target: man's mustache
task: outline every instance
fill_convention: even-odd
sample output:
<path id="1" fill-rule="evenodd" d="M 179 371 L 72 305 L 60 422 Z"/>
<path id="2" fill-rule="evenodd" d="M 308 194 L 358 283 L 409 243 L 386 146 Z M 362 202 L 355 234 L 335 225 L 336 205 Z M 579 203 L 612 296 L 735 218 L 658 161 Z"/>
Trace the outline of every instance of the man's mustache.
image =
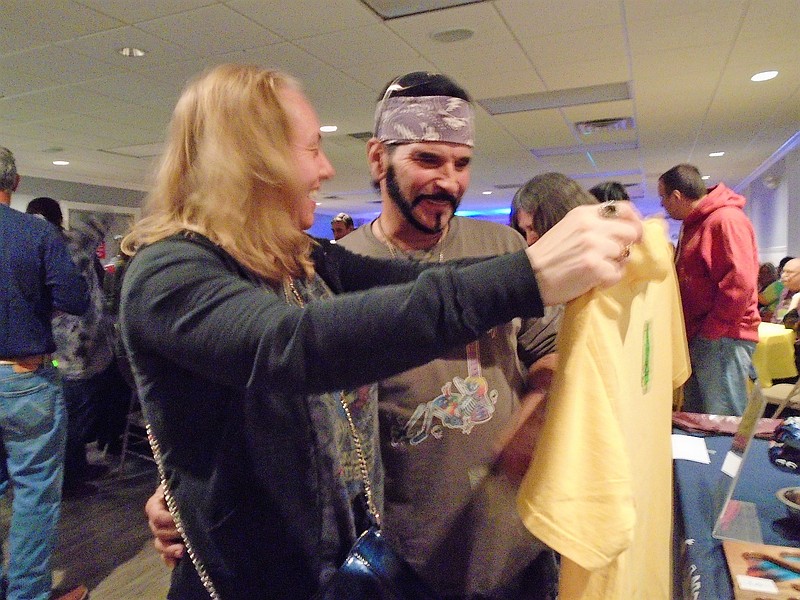
<path id="1" fill-rule="evenodd" d="M 416 197 L 412 204 L 412 209 L 418 205 L 423 201 L 427 200 L 434 201 L 444 201 L 449 203 L 455 209 L 458 203 L 458 199 L 454 196 L 445 192 L 441 192 L 436 194 L 423 194 Z"/>

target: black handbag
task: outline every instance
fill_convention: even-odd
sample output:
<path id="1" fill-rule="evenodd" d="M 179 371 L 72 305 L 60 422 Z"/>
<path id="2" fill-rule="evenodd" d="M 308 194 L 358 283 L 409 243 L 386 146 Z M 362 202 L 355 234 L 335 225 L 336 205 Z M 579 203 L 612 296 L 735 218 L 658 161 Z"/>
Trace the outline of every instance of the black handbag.
<path id="1" fill-rule="evenodd" d="M 419 578 L 410 566 L 398 553 L 393 550 L 380 530 L 380 516 L 373 499 L 368 469 L 361 442 L 349 409 L 343 394 L 337 394 L 347 419 L 359 462 L 359 466 L 364 483 L 364 491 L 367 513 L 374 524 L 361 534 L 352 547 L 342 565 L 315 598 L 319 600 L 437 600 L 438 596 Z"/>
<path id="2" fill-rule="evenodd" d="M 418 577 L 400 555 L 391 548 L 378 527 L 374 525 L 361 535 L 351 549 L 345 561 L 317 598 L 323 600 L 436 600 L 437 596 Z"/>

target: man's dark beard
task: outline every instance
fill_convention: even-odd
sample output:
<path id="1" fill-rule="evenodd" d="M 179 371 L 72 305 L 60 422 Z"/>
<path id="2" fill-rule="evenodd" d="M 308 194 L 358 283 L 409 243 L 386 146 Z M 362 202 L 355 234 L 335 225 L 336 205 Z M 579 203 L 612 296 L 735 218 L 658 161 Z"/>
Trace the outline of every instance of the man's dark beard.
<path id="1" fill-rule="evenodd" d="M 423 224 L 417 219 L 413 213 L 413 209 L 420 203 L 425 200 L 431 200 L 446 201 L 450 203 L 454 214 L 460 204 L 460 200 L 445 192 L 429 195 L 419 195 L 411 203 L 406 199 L 401 192 L 397 181 L 395 169 L 393 165 L 389 165 L 387 171 L 385 179 L 387 192 L 390 198 L 403 215 L 406 220 L 416 229 L 427 234 L 436 234 L 442 232 L 449 221 L 442 222 L 442 215 L 438 215 L 438 220 L 434 229 Z"/>

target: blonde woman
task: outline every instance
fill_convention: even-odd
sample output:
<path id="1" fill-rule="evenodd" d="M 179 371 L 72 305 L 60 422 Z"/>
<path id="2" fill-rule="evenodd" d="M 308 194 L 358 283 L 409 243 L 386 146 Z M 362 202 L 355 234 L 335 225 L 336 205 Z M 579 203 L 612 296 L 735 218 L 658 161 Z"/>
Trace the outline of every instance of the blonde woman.
<path id="1" fill-rule="evenodd" d="M 531 249 L 469 265 L 430 265 L 365 258 L 303 233 L 313 222 L 316 193 L 335 172 L 320 146 L 319 120 L 294 79 L 253 66 L 220 65 L 188 85 L 174 111 L 168 141 L 144 217 L 124 240 L 124 251 L 134 255 L 124 281 L 120 323 L 140 397 L 156 441 L 170 506 L 187 549 L 174 570 L 169 598 L 309 598 L 326 583 L 366 524 L 359 497 L 363 486 L 342 405 L 349 407 L 368 457 L 376 504 L 380 506 L 381 474 L 375 451 L 374 392 L 367 384 L 425 362 L 516 316 L 541 316 L 545 305 L 566 301 L 596 286 L 616 283 L 624 266 L 623 249 L 642 235 L 639 219 L 630 208 L 621 208 L 612 219 L 594 209 L 574 212 Z"/>

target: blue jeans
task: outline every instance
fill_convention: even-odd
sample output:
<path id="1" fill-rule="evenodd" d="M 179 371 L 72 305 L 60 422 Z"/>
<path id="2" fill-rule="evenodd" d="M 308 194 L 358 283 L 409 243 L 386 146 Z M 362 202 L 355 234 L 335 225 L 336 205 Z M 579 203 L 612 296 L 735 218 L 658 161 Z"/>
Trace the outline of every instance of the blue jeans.
<path id="1" fill-rule="evenodd" d="M 755 342 L 729 338 L 711 339 L 696 337 L 688 343 L 692 373 L 684 388 L 683 411 L 723 415 L 741 416 L 746 408 L 748 396 L 747 382 L 752 364 L 751 358 L 756 346 Z"/>
<path id="2" fill-rule="evenodd" d="M 60 377 L 53 366 L 44 366 L 33 372 L 15 373 L 11 365 L 0 365 L 0 435 L 2 439 L 0 470 L 0 496 L 12 485 L 14 494 L 9 536 L 8 587 L 7 600 L 49 600 L 51 591 L 52 579 L 50 560 L 56 541 L 56 528 L 60 513 L 61 493 L 66 435 L 66 414 Z"/>

